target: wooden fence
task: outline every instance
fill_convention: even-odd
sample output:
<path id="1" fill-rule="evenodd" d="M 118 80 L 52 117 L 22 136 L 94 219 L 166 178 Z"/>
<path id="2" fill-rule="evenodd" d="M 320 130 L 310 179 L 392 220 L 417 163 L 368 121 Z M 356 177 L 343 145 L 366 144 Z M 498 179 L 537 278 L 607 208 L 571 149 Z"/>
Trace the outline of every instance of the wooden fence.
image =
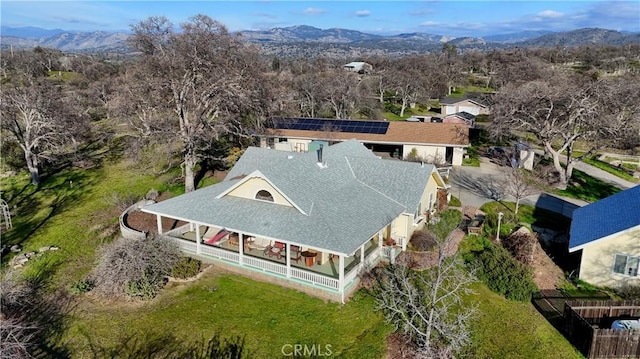
<path id="1" fill-rule="evenodd" d="M 588 358 L 640 358 L 640 330 L 616 329 L 610 329 L 612 321 L 622 318 L 640 318 L 640 301 L 598 301 L 592 300 L 584 301 L 574 301 L 565 303 L 563 319 L 563 329 L 570 342 Z"/>

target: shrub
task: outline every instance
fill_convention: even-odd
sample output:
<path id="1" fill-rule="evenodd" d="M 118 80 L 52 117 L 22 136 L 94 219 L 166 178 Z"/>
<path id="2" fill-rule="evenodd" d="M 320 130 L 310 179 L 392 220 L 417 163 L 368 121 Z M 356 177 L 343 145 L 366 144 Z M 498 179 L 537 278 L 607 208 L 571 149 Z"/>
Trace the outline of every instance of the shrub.
<path id="1" fill-rule="evenodd" d="M 410 243 L 413 248 L 418 251 L 428 251 L 432 249 L 437 243 L 435 239 L 432 234 L 428 230 L 422 229 L 413 233 L 410 239 Z"/>
<path id="2" fill-rule="evenodd" d="M 616 294 L 617 294 L 622 298 L 628 300 L 640 300 L 640 285 L 626 285 L 616 290 Z"/>
<path id="3" fill-rule="evenodd" d="M 79 295 L 90 291 L 94 288 L 95 285 L 92 279 L 81 279 L 71 284 L 70 288 L 70 292 L 75 295 Z"/>
<path id="4" fill-rule="evenodd" d="M 507 238 L 502 240 L 503 247 L 517 260 L 522 263 L 529 265 L 533 264 L 534 249 L 537 242 L 536 238 L 530 233 L 521 229 L 513 233 Z"/>
<path id="5" fill-rule="evenodd" d="M 148 240 L 126 240 L 121 238 L 113 243 L 102 247 L 99 262 L 92 275 L 95 281 L 95 291 L 106 296 L 119 296 L 136 292 L 136 288 L 144 287 L 149 284 L 157 284 L 156 277 L 161 278 L 170 274 L 175 264 L 181 256 L 179 250 L 171 240 L 160 238 L 156 238 Z M 144 277 L 148 278 L 144 281 L 140 281 Z M 155 280 L 149 282 L 150 278 Z"/>
<path id="6" fill-rule="evenodd" d="M 530 268 L 524 264 L 517 261 L 504 248 L 494 245 L 490 245 L 477 254 L 475 261 L 478 267 L 477 275 L 479 279 L 486 283 L 489 288 L 495 292 L 503 295 L 508 299 L 520 301 L 528 301 L 537 290 L 537 288 L 533 280 Z"/>
<path id="7" fill-rule="evenodd" d="M 201 261 L 190 257 L 183 257 L 177 261 L 176 265 L 172 268 L 171 276 L 175 278 L 185 279 L 194 277 L 200 272 L 201 266 Z"/>
<path id="8" fill-rule="evenodd" d="M 462 205 L 460 200 L 456 197 L 455 196 L 451 196 L 449 203 L 450 206 L 456 207 L 460 207 Z"/>
<path id="9" fill-rule="evenodd" d="M 142 274 L 140 278 L 125 283 L 124 291 L 127 296 L 144 300 L 149 300 L 155 297 L 164 284 L 164 278 L 157 273 L 155 273 L 145 270 Z"/>

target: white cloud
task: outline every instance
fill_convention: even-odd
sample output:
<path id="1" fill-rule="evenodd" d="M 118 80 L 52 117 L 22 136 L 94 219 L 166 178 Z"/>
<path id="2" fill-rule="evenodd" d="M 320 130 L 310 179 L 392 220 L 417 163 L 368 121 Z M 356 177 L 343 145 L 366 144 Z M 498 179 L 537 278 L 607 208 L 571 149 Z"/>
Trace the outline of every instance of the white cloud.
<path id="1" fill-rule="evenodd" d="M 433 21 L 426 21 L 419 24 L 422 26 L 436 26 L 440 24 L 439 22 Z"/>
<path id="2" fill-rule="evenodd" d="M 276 15 L 268 13 L 260 12 L 255 12 L 251 14 L 253 16 L 265 18 L 270 19 L 276 19 L 277 17 Z"/>
<path id="3" fill-rule="evenodd" d="M 365 17 L 370 16 L 371 13 L 370 10 L 357 10 L 355 13 L 356 16 L 359 17 Z"/>
<path id="4" fill-rule="evenodd" d="M 540 11 L 537 15 L 540 17 L 545 18 L 560 18 L 564 16 L 564 14 L 553 10 L 545 10 L 541 12 Z"/>
<path id="5" fill-rule="evenodd" d="M 323 14 L 327 12 L 326 10 L 321 8 L 317 8 L 309 7 L 303 11 L 303 14 L 306 15 L 310 16 Z"/>

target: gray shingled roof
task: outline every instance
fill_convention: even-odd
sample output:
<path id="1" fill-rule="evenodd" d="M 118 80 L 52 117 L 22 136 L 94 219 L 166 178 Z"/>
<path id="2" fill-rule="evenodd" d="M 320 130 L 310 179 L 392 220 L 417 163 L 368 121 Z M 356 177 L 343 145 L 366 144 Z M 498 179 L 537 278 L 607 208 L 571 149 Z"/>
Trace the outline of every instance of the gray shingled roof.
<path id="1" fill-rule="evenodd" d="M 403 212 L 414 213 L 429 177 L 434 170 L 433 166 L 416 163 L 379 159 L 356 140 L 350 140 L 323 149 L 323 157 L 327 165 L 325 169 L 317 165 L 316 153 L 294 153 L 253 147 L 248 148 L 223 182 L 145 207 L 144 211 L 178 219 L 189 220 L 211 225 L 329 250 L 347 255 L 351 255 L 376 233 Z M 229 196 L 216 197 L 256 170 L 272 183 L 305 213 L 301 213 L 296 208 L 266 202 Z"/>

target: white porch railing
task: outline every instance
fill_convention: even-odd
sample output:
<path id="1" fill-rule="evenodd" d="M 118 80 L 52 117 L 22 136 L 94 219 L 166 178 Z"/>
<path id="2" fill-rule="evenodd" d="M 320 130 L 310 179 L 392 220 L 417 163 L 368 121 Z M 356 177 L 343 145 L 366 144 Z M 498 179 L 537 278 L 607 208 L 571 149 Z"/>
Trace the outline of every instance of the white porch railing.
<path id="1" fill-rule="evenodd" d="M 227 260 L 235 263 L 239 263 L 239 255 L 238 253 L 225 250 L 213 247 L 206 245 L 201 245 L 201 254 L 203 254 L 218 258 Z"/>
<path id="2" fill-rule="evenodd" d="M 375 265 L 379 258 L 381 254 L 381 247 L 376 247 L 365 259 L 365 265 L 370 266 L 371 266 Z"/>
<path id="3" fill-rule="evenodd" d="M 330 288 L 335 290 L 339 290 L 339 280 L 334 278 L 329 277 L 311 272 L 292 267 L 291 270 L 291 277 L 297 279 L 304 281 L 309 282 L 313 284 L 322 286 Z"/>
<path id="4" fill-rule="evenodd" d="M 243 261 L 244 265 L 275 273 L 283 275 L 286 275 L 286 266 L 268 261 L 249 256 L 244 256 Z"/>
<path id="5" fill-rule="evenodd" d="M 290 277 L 299 280 L 315 285 L 320 286 L 339 291 L 340 289 L 340 283 L 338 279 L 324 275 L 300 269 L 292 266 L 290 272 Z M 243 266 L 250 267 L 264 271 L 286 276 L 288 268 L 284 265 L 246 255 L 243 258 Z M 239 263 L 239 254 L 237 253 L 201 244 L 201 254 L 237 263 Z M 197 249 L 196 243 L 191 241 L 169 236 L 169 233 L 181 233 L 180 229 L 175 229 L 170 232 L 166 232 L 164 236 L 170 239 L 179 246 L 180 249 L 194 253 L 196 253 Z M 359 274 L 359 266 L 357 266 L 345 275 L 345 285 L 350 284 Z M 366 257 L 365 262 L 368 264 L 374 264 L 379 257 L 381 249 L 377 248 Z"/>
<path id="6" fill-rule="evenodd" d="M 345 281 L 344 279 L 345 286 L 350 284 L 352 281 L 356 279 L 359 274 L 359 265 L 357 266 L 355 266 L 350 272 L 345 274 Z"/>
<path id="7" fill-rule="evenodd" d="M 401 251 L 400 249 L 394 247 L 386 246 L 382 248 L 382 252 L 383 258 L 386 258 L 391 263 L 395 263 L 395 260 Z"/>
<path id="8" fill-rule="evenodd" d="M 164 236 L 168 238 L 171 240 L 179 246 L 180 250 L 184 250 L 196 253 L 197 249 L 196 243 L 186 240 L 166 235 Z"/>

